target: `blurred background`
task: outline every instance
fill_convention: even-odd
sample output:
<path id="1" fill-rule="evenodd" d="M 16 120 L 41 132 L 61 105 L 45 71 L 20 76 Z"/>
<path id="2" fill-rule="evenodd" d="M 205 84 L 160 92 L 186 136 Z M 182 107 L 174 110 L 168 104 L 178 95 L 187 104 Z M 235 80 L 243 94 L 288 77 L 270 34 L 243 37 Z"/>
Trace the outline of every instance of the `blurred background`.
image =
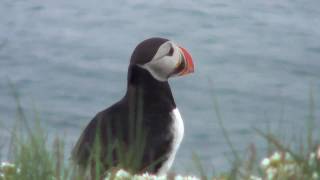
<path id="1" fill-rule="evenodd" d="M 226 170 L 229 166 L 228 158 L 233 157 L 218 122 L 214 106 L 214 97 L 217 98 L 224 125 L 235 147 L 240 153 L 245 154 L 250 143 L 256 143 L 258 151 L 266 150 L 265 141 L 253 131 L 253 127 L 265 130 L 270 126 L 272 131 L 288 137 L 288 143 L 292 140 L 291 136 L 298 137 L 306 132 L 305 126 L 310 112 L 310 91 L 314 91 L 315 115 L 319 120 L 320 86 L 320 0 L 206 0 L 194 1 L 178 0 L 174 1 L 164 0 L 119 0 L 115 1 L 97 0 L 0 0 L 0 145 L 7 147 L 10 131 L 16 118 L 16 105 L 8 81 L 13 83 L 20 94 L 22 105 L 30 119 L 33 119 L 33 106 L 40 114 L 41 120 L 47 131 L 49 140 L 57 136 L 63 137 L 66 142 L 68 153 L 78 138 L 82 130 L 96 113 L 112 104 L 124 95 L 126 88 L 126 76 L 129 59 L 132 51 L 139 42 L 149 37 L 158 36 L 170 39 L 187 48 L 193 56 L 196 70 L 194 74 L 170 80 L 172 91 L 185 123 L 185 136 L 174 165 L 174 171 L 185 172 L 190 169 L 194 170 L 192 162 L 192 152 L 196 152 L 208 170 L 214 169 L 220 171 Z M 2 159 L 6 159 L 7 149 L 2 148 Z M 316 121 L 316 129 L 320 127 L 320 122 Z"/>

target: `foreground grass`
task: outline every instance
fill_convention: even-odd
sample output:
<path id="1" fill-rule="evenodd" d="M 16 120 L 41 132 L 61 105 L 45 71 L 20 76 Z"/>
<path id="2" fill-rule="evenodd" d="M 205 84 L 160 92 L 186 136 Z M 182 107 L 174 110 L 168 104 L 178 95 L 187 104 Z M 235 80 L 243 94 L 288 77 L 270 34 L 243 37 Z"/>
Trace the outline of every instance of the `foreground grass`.
<path id="1" fill-rule="evenodd" d="M 236 151 L 226 130 L 224 127 L 220 113 L 216 101 L 215 108 L 218 120 L 226 140 L 230 147 L 233 153 L 233 161 L 231 165 L 232 169 L 224 173 L 214 175 L 209 177 L 202 166 L 200 161 L 196 154 L 193 157 L 194 163 L 198 171 L 199 178 L 178 176 L 173 175 L 157 176 L 146 174 L 134 175 L 124 170 L 115 168 L 105 174 L 105 179 L 144 179 L 148 180 L 165 179 L 189 180 L 196 179 L 231 180 L 235 179 L 252 180 L 320 180 L 320 148 L 319 137 L 314 137 L 314 125 L 315 119 L 314 112 L 315 106 L 313 100 L 313 93 L 310 93 L 310 117 L 306 120 L 308 127 L 306 140 L 302 140 L 299 144 L 299 151 L 292 147 L 298 146 L 288 146 L 286 142 L 281 141 L 277 135 L 269 131 L 265 132 L 255 128 L 256 133 L 265 139 L 270 150 L 259 159 L 257 153 L 255 145 L 250 145 L 247 154 L 240 154 Z M 70 180 L 87 179 L 70 162 L 65 160 L 70 156 L 65 151 L 64 142 L 57 137 L 52 145 L 48 144 L 46 131 L 41 127 L 40 120 L 35 112 L 35 117 L 32 123 L 28 123 L 17 94 L 14 94 L 17 104 L 17 121 L 11 133 L 10 157 L 12 157 L 11 163 L 2 162 L 0 165 L 0 180 Z"/>
<path id="2" fill-rule="evenodd" d="M 311 87 L 309 97 L 309 116 L 305 120 L 307 129 L 303 130 L 300 129 L 297 133 L 304 132 L 299 135 L 300 141 L 294 141 L 294 144 L 289 144 L 285 141 L 281 140 L 281 136 L 274 133 L 269 129 L 265 132 L 258 129 L 253 130 L 264 139 L 268 147 L 268 152 L 262 155 L 263 158 L 259 160 L 257 155 L 256 146 L 252 143 L 248 148 L 248 153 L 244 155 L 237 152 L 231 142 L 229 135 L 224 127 L 217 100 L 218 99 L 214 98 L 214 107 L 218 121 L 227 142 L 233 154 L 233 158 L 232 169 L 228 172 L 213 179 L 233 179 L 256 180 L 320 180 L 320 137 L 314 137 L 316 130 L 315 106 L 313 89 Z M 207 176 L 203 179 L 209 179 Z"/>
<path id="3" fill-rule="evenodd" d="M 34 111 L 34 117 L 30 122 L 25 113 L 20 102 L 18 93 L 12 88 L 13 95 L 16 101 L 17 107 L 17 120 L 11 132 L 11 137 L 8 157 L 12 157 L 10 162 L 0 161 L 0 180 L 82 180 L 93 179 L 91 180 L 110 179 L 134 179 L 138 180 L 151 179 L 175 179 L 179 180 L 183 179 L 190 180 L 195 180 L 199 178 L 188 176 L 182 176 L 173 174 L 161 176 L 156 176 L 148 173 L 136 174 L 130 173 L 135 170 L 135 167 L 131 167 L 124 170 L 121 167 L 127 167 L 131 160 L 136 158 L 131 156 L 137 156 L 137 153 L 129 152 L 123 152 L 122 147 L 115 153 L 121 153 L 121 158 L 119 163 L 123 166 L 119 167 L 115 167 L 106 172 L 102 172 L 103 176 L 90 177 L 87 172 L 82 171 L 69 160 L 70 154 L 65 151 L 64 141 L 58 138 L 54 140 L 53 144 L 48 144 L 48 138 L 45 130 L 41 125 L 41 121 L 36 111 Z M 95 167 L 95 173 L 100 175 L 99 171 L 100 171 L 104 168 L 96 160 Z M 95 152 L 92 156 L 93 161 L 97 158 Z M 99 149 L 99 144 L 98 142 L 93 150 Z M 139 162 L 132 162 L 136 165 L 139 165 Z M 143 142 L 139 141 L 139 145 L 142 146 Z M 138 127 L 137 129 L 141 135 L 141 131 Z"/>

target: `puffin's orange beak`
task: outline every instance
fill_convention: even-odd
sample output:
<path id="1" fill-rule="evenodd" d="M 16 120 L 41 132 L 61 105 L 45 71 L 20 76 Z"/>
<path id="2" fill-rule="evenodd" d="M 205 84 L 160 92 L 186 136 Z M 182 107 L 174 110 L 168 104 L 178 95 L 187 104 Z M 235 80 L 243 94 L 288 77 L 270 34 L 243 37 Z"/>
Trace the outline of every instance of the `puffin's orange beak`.
<path id="1" fill-rule="evenodd" d="M 181 52 L 182 60 L 181 58 L 181 63 L 184 63 L 184 68 L 179 72 L 178 76 L 181 76 L 186 74 L 193 73 L 194 71 L 194 66 L 193 61 L 191 55 L 185 48 L 181 47 L 179 47 Z"/>

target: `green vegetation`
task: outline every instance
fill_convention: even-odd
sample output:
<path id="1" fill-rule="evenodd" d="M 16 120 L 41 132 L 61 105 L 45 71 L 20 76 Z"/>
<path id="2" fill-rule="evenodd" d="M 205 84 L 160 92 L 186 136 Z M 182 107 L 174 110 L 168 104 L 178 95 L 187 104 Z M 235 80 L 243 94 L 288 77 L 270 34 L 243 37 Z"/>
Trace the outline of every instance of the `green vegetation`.
<path id="1" fill-rule="evenodd" d="M 244 155 L 237 152 L 225 127 L 224 127 L 217 100 L 214 101 L 215 111 L 220 125 L 226 140 L 233 154 L 233 159 L 231 170 L 222 174 L 217 174 L 212 177 L 208 177 L 199 159 L 195 153 L 192 158 L 202 180 L 207 179 L 223 180 L 227 179 L 262 180 L 320 180 L 320 148 L 319 137 L 315 137 L 315 131 L 314 126 L 316 118 L 314 114 L 315 106 L 312 90 L 310 93 L 310 114 L 307 122 L 306 139 L 300 142 L 290 146 L 276 135 L 270 131 L 265 132 L 255 128 L 256 133 L 266 140 L 269 148 L 268 152 L 259 160 L 255 145 L 250 145 L 248 154 Z M 0 180 L 63 180 L 86 179 L 75 166 L 66 160 L 70 155 L 65 153 L 64 141 L 56 138 L 52 146 L 48 145 L 47 135 L 41 125 L 40 120 L 36 112 L 32 123 L 28 122 L 20 103 L 17 92 L 13 91 L 17 106 L 17 120 L 11 133 L 10 154 L 13 162 L 0 164 Z M 128 171 L 121 170 L 121 167 L 116 167 L 104 175 L 110 179 L 197 179 L 194 177 L 170 176 L 164 176 L 158 177 L 146 174 L 140 175 L 133 175 Z M 133 163 L 137 165 L 140 163 L 133 160 L 134 152 L 128 152 L 127 156 L 123 156 L 123 166 L 128 166 Z M 96 164 L 96 173 L 101 175 L 99 165 L 100 164 Z M 120 147 L 119 153 L 123 153 L 123 149 Z M 300 148 L 293 148 L 298 144 Z M 96 179 L 101 179 L 97 176 Z"/>
<path id="2" fill-rule="evenodd" d="M 315 133 L 315 124 L 316 120 L 315 113 L 314 91 L 311 89 L 310 94 L 309 115 L 306 120 L 307 126 L 306 133 L 300 135 L 300 139 L 305 137 L 302 135 L 306 135 L 306 140 L 294 141 L 294 144 L 289 144 L 285 141 L 281 140 L 281 136 L 274 133 L 268 128 L 267 133 L 258 129 L 254 129 L 256 133 L 262 137 L 266 142 L 268 147 L 268 151 L 262 160 L 259 161 L 255 145 L 250 145 L 248 149 L 249 153 L 244 156 L 236 151 L 223 123 L 218 104 L 217 99 L 214 97 L 214 107 L 220 127 L 222 130 L 226 140 L 233 154 L 232 169 L 227 173 L 211 179 L 230 179 L 259 180 L 320 180 L 320 137 L 314 137 Z M 210 179 L 209 176 L 203 179 Z"/>

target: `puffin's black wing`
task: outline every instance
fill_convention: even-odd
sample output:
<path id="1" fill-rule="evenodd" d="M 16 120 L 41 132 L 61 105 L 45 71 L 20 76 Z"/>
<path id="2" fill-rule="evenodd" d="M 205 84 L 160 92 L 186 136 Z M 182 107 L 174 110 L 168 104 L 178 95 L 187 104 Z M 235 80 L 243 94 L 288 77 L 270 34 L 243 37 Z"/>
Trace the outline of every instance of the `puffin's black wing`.
<path id="1" fill-rule="evenodd" d="M 108 165 L 113 165 L 117 163 L 117 159 L 111 154 L 114 157 L 107 157 L 113 150 L 114 140 L 119 140 L 122 142 L 126 142 L 127 136 L 127 127 L 125 127 L 127 123 L 127 115 L 125 106 L 120 101 L 107 109 L 98 113 L 91 121 L 87 126 L 80 137 L 72 152 L 72 160 L 81 167 L 85 168 L 91 163 L 99 160 L 106 169 Z M 98 160 L 97 156 L 93 156 L 98 154 Z M 105 162 L 107 161 L 113 161 L 111 162 Z"/>
<path id="2" fill-rule="evenodd" d="M 152 102 L 154 96 L 146 99 L 144 103 L 143 112 L 137 106 L 135 100 L 130 107 L 134 109 L 129 110 L 129 104 L 126 98 L 123 99 L 109 108 L 97 114 L 88 125 L 83 132 L 72 152 L 72 158 L 76 164 L 80 165 L 81 168 L 85 169 L 89 167 L 93 170 L 97 159 L 103 167 L 102 171 L 106 170 L 111 167 L 116 167 L 120 162 L 123 167 L 135 171 L 147 171 L 152 173 L 156 173 L 167 159 L 170 151 L 173 138 L 170 127 L 171 120 L 170 112 L 167 108 L 163 108 L 163 102 L 158 107 L 157 103 Z M 97 143 L 99 150 L 95 151 Z M 150 111 L 155 108 L 158 111 Z M 98 160 L 96 155 L 98 155 Z"/>
<path id="3" fill-rule="evenodd" d="M 90 156 L 91 152 L 93 149 L 94 141 L 97 133 L 96 132 L 97 127 L 99 119 L 99 114 L 97 114 L 90 122 L 85 129 L 79 139 L 72 151 L 72 160 L 77 164 L 83 167 L 86 167 L 89 161 Z"/>

